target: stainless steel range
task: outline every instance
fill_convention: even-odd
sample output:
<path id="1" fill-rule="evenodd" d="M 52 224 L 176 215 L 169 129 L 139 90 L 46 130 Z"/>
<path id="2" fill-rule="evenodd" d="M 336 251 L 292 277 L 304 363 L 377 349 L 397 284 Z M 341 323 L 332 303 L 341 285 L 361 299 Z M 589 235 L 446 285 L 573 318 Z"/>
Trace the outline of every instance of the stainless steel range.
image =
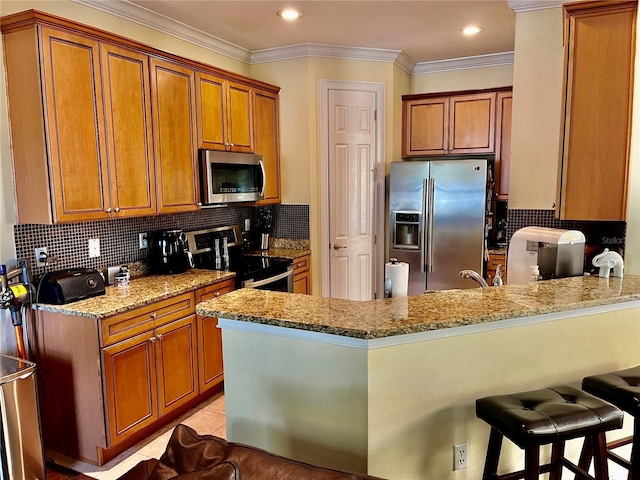
<path id="1" fill-rule="evenodd" d="M 186 232 L 189 251 L 192 253 L 194 268 L 225 270 L 236 272 L 236 288 L 255 288 L 278 291 L 293 292 L 293 261 L 289 259 L 275 258 L 248 254 L 243 252 L 243 242 L 240 226 L 234 225 Z"/>

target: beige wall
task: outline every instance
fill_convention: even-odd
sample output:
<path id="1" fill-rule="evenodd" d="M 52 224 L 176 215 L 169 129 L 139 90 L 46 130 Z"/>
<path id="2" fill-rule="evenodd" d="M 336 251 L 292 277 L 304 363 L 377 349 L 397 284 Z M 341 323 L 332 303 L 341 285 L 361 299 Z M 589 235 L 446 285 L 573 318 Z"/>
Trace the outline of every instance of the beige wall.
<path id="1" fill-rule="evenodd" d="M 559 155 L 562 88 L 563 50 L 563 15 L 561 7 L 516 14 L 516 30 L 513 81 L 513 107 L 509 209 L 552 209 L 556 198 L 557 170 Z"/>
<path id="2" fill-rule="evenodd" d="M 412 76 L 412 84 L 411 93 L 429 93 L 483 89 L 494 88 L 513 85 L 513 65 L 503 65 L 499 66 L 474 68 L 466 70 L 460 70 L 423 74 L 417 74 Z"/>

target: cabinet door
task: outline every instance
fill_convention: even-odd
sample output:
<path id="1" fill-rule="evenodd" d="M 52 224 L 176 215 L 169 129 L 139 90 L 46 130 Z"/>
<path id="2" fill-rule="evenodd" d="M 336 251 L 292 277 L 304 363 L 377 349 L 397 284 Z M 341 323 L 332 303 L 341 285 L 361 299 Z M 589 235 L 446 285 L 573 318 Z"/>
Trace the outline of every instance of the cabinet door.
<path id="1" fill-rule="evenodd" d="M 154 141 L 156 160 L 156 188 L 158 213 L 170 213 L 197 210 L 197 193 L 198 189 L 197 170 L 197 151 L 195 137 L 195 118 L 194 71 L 174 63 L 157 59 L 151 59 L 152 109 L 154 113 Z"/>
<path id="2" fill-rule="evenodd" d="M 107 172 L 106 149 L 103 141 L 105 135 L 100 68 L 99 46 L 97 41 L 77 35 L 48 28 L 42 28 L 42 67 L 48 135 L 53 208 L 55 220 L 66 222 L 108 218 L 110 201 L 107 187 Z"/>
<path id="3" fill-rule="evenodd" d="M 294 260 L 294 293 L 311 294 L 311 286 L 310 263 L 310 258 L 309 254 Z"/>
<path id="4" fill-rule="evenodd" d="M 451 97 L 449 131 L 449 153 L 455 154 L 472 153 L 494 153 L 495 113 L 496 93 L 482 93 L 477 94 L 455 96 Z"/>
<path id="5" fill-rule="evenodd" d="M 254 153 L 253 142 L 253 115 L 252 88 L 246 85 L 230 81 L 227 81 L 227 111 L 226 128 L 230 151 L 250 153 Z"/>
<path id="6" fill-rule="evenodd" d="M 197 395 L 198 389 L 196 374 L 196 327 L 195 314 L 155 329 L 159 412 L 162 416 L 182 405 Z"/>
<path id="7" fill-rule="evenodd" d="M 449 141 L 449 97 L 403 101 L 403 157 L 431 155 L 441 155 L 447 153 Z"/>
<path id="8" fill-rule="evenodd" d="M 155 183 L 153 159 L 153 147 L 149 76 L 149 56 L 126 49 L 104 44 L 101 48 L 102 58 L 103 80 L 107 134 L 112 214 L 117 217 L 151 215 L 156 213 Z"/>
<path id="9" fill-rule="evenodd" d="M 103 349 L 103 358 L 106 411 L 108 427 L 108 447 L 112 446 L 152 423 L 158 418 L 158 407 L 156 381 L 156 361 L 152 333 L 148 332 Z"/>
<path id="10" fill-rule="evenodd" d="M 508 200 L 509 192 L 510 161 L 511 149 L 512 100 L 512 92 L 499 92 L 497 95 L 497 118 L 496 123 L 497 127 L 496 138 L 495 170 L 494 174 L 495 186 L 495 190 L 498 200 Z"/>
<path id="11" fill-rule="evenodd" d="M 566 77 L 563 148 L 558 199 L 560 218 L 574 220 L 592 220 L 621 221 L 626 219 L 632 95 L 634 73 L 635 35 L 637 2 L 594 2 L 595 8 L 589 4 L 567 5 L 567 37 L 565 44 Z"/>
<path id="12" fill-rule="evenodd" d="M 200 393 L 210 390 L 220 385 L 224 379 L 223 374 L 223 363 L 222 340 L 221 330 L 217 327 L 218 321 L 217 317 L 206 317 L 197 315 L 198 329 L 198 352 L 199 366 L 198 364 Z M 199 303 L 233 291 L 235 288 L 233 280 L 202 289 L 197 294 L 197 302 Z"/>
<path id="13" fill-rule="evenodd" d="M 266 177 L 265 182 L 265 192 L 264 199 L 258 202 L 258 204 L 266 204 L 279 203 L 281 199 L 280 194 L 280 167 L 279 144 L 279 120 L 278 95 L 268 92 L 255 90 L 254 95 L 255 123 L 254 127 L 255 135 L 255 152 L 263 156 Z"/>
<path id="14" fill-rule="evenodd" d="M 196 72 L 198 127 L 198 148 L 226 151 L 225 121 L 225 110 L 226 106 L 225 91 L 225 79 L 201 72 Z"/>

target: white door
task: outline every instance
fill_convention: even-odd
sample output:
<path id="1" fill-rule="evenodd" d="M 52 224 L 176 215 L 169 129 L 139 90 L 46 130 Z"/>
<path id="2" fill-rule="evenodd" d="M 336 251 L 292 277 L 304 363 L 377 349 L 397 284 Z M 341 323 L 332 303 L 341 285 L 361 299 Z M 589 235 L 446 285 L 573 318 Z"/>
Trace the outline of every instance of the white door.
<path id="1" fill-rule="evenodd" d="M 329 89 L 328 94 L 328 169 L 330 276 L 330 296 L 334 298 L 345 298 L 355 300 L 368 300 L 374 298 L 375 282 L 374 267 L 376 263 L 374 252 L 375 248 L 375 185 L 377 178 L 376 145 L 376 91 Z"/>

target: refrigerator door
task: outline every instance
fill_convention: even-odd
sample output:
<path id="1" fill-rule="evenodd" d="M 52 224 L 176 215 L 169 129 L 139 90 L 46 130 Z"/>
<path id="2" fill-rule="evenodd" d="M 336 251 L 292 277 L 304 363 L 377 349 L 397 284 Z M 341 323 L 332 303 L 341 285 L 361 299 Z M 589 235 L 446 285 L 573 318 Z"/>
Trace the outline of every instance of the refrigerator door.
<path id="1" fill-rule="evenodd" d="M 428 183 L 430 163 L 421 161 L 407 161 L 403 162 L 392 162 L 390 169 L 389 206 L 390 215 L 389 242 L 389 258 L 396 258 L 401 262 L 409 263 L 409 274 L 408 295 L 415 295 L 424 293 L 426 284 L 426 253 L 424 247 L 426 196 L 427 192 L 424 187 Z"/>
<path id="2" fill-rule="evenodd" d="M 484 246 L 487 164 L 486 160 L 431 161 L 431 170 L 432 196 L 430 206 L 430 219 L 427 223 L 426 236 L 428 240 L 426 289 L 431 290 L 439 290 L 457 288 L 473 288 L 478 286 L 475 282 L 460 278 L 459 272 L 464 269 L 471 269 L 482 275 Z"/>

